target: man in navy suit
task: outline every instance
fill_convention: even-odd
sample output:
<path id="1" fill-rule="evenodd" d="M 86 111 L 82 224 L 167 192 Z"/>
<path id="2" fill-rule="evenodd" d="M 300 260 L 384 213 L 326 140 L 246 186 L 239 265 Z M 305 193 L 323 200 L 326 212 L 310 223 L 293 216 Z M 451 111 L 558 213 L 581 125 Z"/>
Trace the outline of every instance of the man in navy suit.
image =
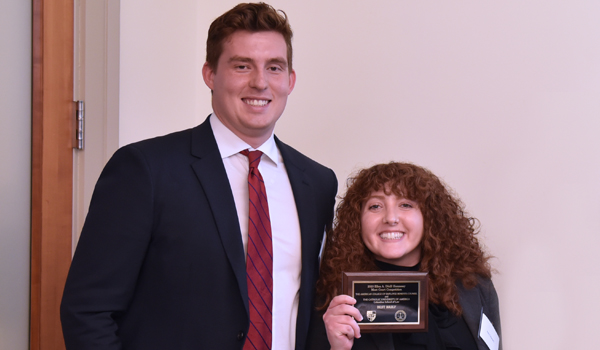
<path id="1" fill-rule="evenodd" d="M 273 133 L 275 125 L 284 110 L 288 96 L 294 88 L 296 76 L 292 66 L 291 30 L 285 14 L 261 3 L 238 5 L 215 20 L 210 26 L 207 44 L 207 59 L 202 71 L 204 80 L 212 92 L 213 113 L 200 125 L 195 128 L 132 144 L 119 149 L 107 164 L 98 181 L 69 273 L 61 306 L 61 318 L 66 346 L 71 350 L 102 349 L 247 349 L 249 324 L 248 287 L 246 273 L 246 253 L 248 242 L 248 158 L 238 152 L 260 150 L 263 154 L 258 168 L 265 182 L 272 231 L 273 261 L 273 296 L 272 349 L 304 349 L 318 268 L 318 254 L 324 231 L 331 225 L 337 182 L 333 171 L 313 161 L 279 140 Z"/>

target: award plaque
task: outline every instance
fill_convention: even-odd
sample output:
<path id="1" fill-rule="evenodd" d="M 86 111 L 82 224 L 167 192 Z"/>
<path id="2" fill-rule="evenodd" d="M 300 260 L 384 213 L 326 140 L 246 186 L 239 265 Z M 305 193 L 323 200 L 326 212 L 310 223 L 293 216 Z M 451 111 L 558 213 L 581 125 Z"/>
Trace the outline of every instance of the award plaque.
<path id="1" fill-rule="evenodd" d="M 360 312 L 363 317 L 363 321 L 357 322 L 362 332 L 426 332 L 428 328 L 428 278 L 426 272 L 414 272 L 378 271 L 376 272 L 343 272 L 342 280 L 344 293 L 351 296 L 357 300 L 355 306 Z"/>

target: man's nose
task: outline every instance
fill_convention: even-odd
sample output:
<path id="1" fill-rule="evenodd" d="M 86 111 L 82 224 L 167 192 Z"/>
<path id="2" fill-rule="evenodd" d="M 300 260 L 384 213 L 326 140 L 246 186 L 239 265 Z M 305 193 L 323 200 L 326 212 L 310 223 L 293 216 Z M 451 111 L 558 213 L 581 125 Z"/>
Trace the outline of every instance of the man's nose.
<path id="1" fill-rule="evenodd" d="M 262 70 L 255 70 L 253 73 L 251 80 L 251 87 L 261 90 L 262 90 L 266 89 L 268 85 L 267 84 L 265 72 Z"/>

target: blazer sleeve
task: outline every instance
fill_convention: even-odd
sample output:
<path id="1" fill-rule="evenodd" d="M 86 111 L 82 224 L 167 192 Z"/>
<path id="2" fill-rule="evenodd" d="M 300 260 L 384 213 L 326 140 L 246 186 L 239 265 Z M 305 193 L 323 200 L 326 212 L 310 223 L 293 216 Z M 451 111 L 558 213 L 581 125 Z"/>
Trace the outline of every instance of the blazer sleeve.
<path id="1" fill-rule="evenodd" d="M 136 281 L 151 237 L 153 212 L 152 181 L 147 163 L 142 153 L 134 146 L 130 145 L 118 150 L 104 168 L 95 188 L 89 210 L 66 282 L 60 312 L 66 348 L 79 350 L 94 349 L 112 350 L 121 349 L 121 344 L 117 336 L 118 328 L 116 321 L 126 310 L 134 291 Z"/>

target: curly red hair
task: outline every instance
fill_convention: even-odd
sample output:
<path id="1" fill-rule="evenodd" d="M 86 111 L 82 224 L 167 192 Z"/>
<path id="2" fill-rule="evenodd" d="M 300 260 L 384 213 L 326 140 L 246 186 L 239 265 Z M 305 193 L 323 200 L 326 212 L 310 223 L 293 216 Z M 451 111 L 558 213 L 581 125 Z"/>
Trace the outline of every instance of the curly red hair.
<path id="1" fill-rule="evenodd" d="M 429 272 L 429 298 L 431 303 L 442 305 L 458 315 L 463 314 L 459 303 L 456 283 L 459 279 L 466 288 L 473 288 L 478 282 L 478 277 L 491 278 L 490 256 L 484 252 L 477 239 L 478 229 L 478 221 L 468 216 L 460 199 L 452 194 L 439 178 L 427 169 L 408 163 L 391 162 L 387 164 L 380 164 L 360 171 L 353 177 L 348 180 L 348 188 L 345 195 L 337 206 L 333 230 L 328 232 L 322 258 L 320 278 L 317 284 L 317 291 L 324 303 L 318 308 L 325 309 L 336 295 L 340 294 L 342 271 L 358 272 L 378 270 L 375 264 L 375 258 L 365 245 L 361 237 L 361 214 L 363 205 L 372 192 L 382 190 L 417 202 L 422 213 L 424 221 L 420 270 Z"/>

